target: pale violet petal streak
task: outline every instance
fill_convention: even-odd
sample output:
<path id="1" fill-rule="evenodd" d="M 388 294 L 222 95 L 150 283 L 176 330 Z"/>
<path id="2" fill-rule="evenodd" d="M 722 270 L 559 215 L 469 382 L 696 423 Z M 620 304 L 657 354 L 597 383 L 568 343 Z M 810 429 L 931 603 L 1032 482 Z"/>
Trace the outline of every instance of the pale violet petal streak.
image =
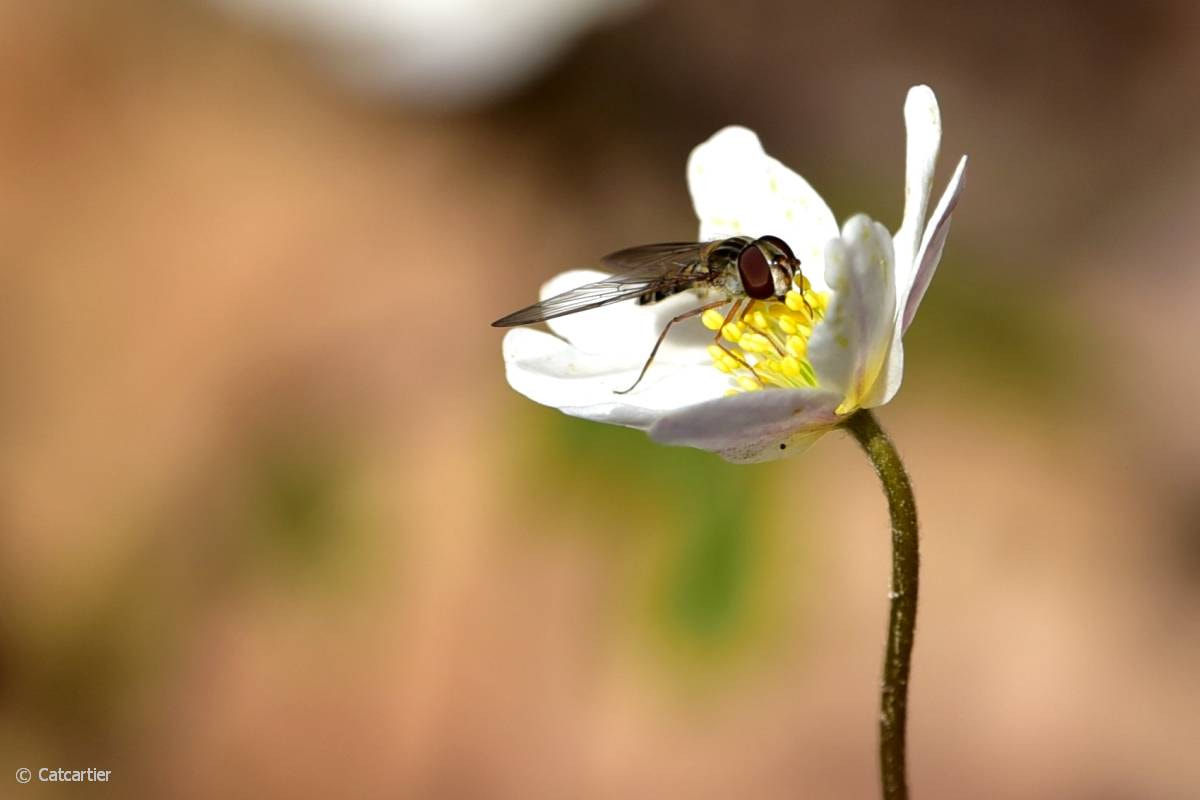
<path id="1" fill-rule="evenodd" d="M 841 392 L 850 406 L 857 406 L 868 398 L 887 361 L 896 321 L 894 258 L 891 236 L 884 227 L 864 215 L 856 215 L 846 223 L 841 237 L 831 242 L 827 250 L 826 279 L 833 294 L 823 319 L 815 328 L 809 341 L 808 356 L 822 386 Z"/>
<path id="2" fill-rule="evenodd" d="M 809 445 L 839 422 L 835 410 L 841 398 L 838 393 L 814 389 L 778 389 L 745 393 L 713 400 L 668 413 L 651 426 L 648 433 L 652 439 L 661 443 L 694 447 L 716 452 L 729 461 L 740 462 L 766 461 L 794 454 Z"/>
<path id="3" fill-rule="evenodd" d="M 629 387 L 635 380 L 643 362 L 623 356 L 608 356 L 584 353 L 556 336 L 527 328 L 514 328 L 505 335 L 503 349 L 507 380 L 515 390 L 538 403 L 561 409 L 575 416 L 644 427 L 666 410 L 722 396 L 732 385 L 729 377 L 710 367 L 660 363 L 656 360 L 635 390 L 623 396 L 614 392 Z"/>
<path id="4" fill-rule="evenodd" d="M 940 199 L 927 228 L 916 261 L 916 273 L 906 296 L 900 296 L 903 304 L 901 333 L 907 330 L 913 319 L 936 270 L 950 229 L 951 219 L 965 183 L 967 157 L 963 155 L 945 191 Z"/>
<path id="5" fill-rule="evenodd" d="M 915 274 L 915 259 L 917 248 L 921 240 L 941 137 L 941 118 L 936 98 L 930 87 L 921 85 L 911 88 L 905 101 L 904 114 L 907 134 L 905 196 L 902 223 L 895 236 L 896 284 L 902 294 L 906 294 Z"/>
<path id="6" fill-rule="evenodd" d="M 709 240 L 738 235 L 760 236 L 770 234 L 784 238 L 802 262 L 802 269 L 819 290 L 823 289 L 821 275 L 824 246 L 838 234 L 835 218 L 824 201 L 803 178 L 764 152 L 757 135 L 747 129 L 735 126 L 723 129 L 693 151 L 688 163 L 688 182 L 700 226 L 700 240 Z"/>
<path id="7" fill-rule="evenodd" d="M 917 268 L 913 283 L 906 294 L 897 285 L 898 321 L 894 330 L 892 344 L 879 379 L 862 404 L 868 408 L 889 403 L 900 387 L 903 374 L 903 348 L 902 337 L 911 323 L 936 270 L 950 227 L 951 217 L 965 182 L 966 155 L 960 161 L 926 228 L 922 243 L 916 258 Z"/>

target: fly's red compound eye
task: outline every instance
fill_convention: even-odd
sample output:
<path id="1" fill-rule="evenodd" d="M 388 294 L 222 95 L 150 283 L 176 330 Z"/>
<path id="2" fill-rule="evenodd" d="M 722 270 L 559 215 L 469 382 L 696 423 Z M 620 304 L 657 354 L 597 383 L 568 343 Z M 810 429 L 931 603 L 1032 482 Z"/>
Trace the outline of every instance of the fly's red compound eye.
<path id="1" fill-rule="evenodd" d="M 758 300 L 770 299 L 775 293 L 774 278 L 766 257 L 756 244 L 750 244 L 741 251 L 738 258 L 738 271 L 744 290 L 749 297 Z"/>
<path id="2" fill-rule="evenodd" d="M 789 260 L 795 260 L 793 252 L 788 244 L 780 238 L 772 235 L 767 235 L 759 238 L 759 241 L 767 242 L 782 251 Z"/>

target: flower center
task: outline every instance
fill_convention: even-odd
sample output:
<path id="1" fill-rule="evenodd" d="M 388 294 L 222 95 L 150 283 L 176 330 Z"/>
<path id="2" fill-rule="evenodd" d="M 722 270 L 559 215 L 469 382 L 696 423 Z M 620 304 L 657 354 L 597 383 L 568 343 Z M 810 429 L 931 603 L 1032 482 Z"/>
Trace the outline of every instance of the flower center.
<path id="1" fill-rule="evenodd" d="M 734 377 L 738 388 L 731 388 L 727 394 L 758 390 L 769 387 L 788 388 L 809 388 L 818 385 L 815 373 L 807 358 L 808 341 L 816 322 L 822 318 L 828 303 L 828 294 L 815 292 L 806 278 L 799 278 L 782 303 L 777 301 L 752 301 L 730 321 L 726 322 L 727 312 L 711 309 L 702 315 L 702 323 L 711 330 L 720 332 L 721 342 L 710 345 L 708 350 L 716 368 Z"/>

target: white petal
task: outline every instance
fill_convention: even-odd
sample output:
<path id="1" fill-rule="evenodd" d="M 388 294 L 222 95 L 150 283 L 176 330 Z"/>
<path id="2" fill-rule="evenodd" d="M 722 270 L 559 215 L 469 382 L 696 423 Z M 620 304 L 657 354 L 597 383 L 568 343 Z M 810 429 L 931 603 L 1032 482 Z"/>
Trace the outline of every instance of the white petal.
<path id="1" fill-rule="evenodd" d="M 687 163 L 687 175 L 694 206 L 701 224 L 700 239 L 706 240 L 744 234 L 755 235 L 752 230 L 761 227 L 766 219 L 772 217 L 767 189 L 767 157 L 756 134 L 743 127 L 731 126 L 723 129 L 693 150 Z"/>
<path id="2" fill-rule="evenodd" d="M 902 223 L 895 235 L 896 284 L 905 296 L 915 276 L 915 256 L 923 231 L 941 137 L 941 119 L 936 97 L 928 86 L 916 86 L 909 90 L 904 108 L 907 136 L 905 199 Z"/>
<path id="3" fill-rule="evenodd" d="M 889 403 L 898 391 L 902 382 L 904 365 L 904 352 L 900 326 L 896 323 L 893 327 L 893 337 L 877 379 L 872 387 L 861 400 L 861 408 L 872 408 Z"/>
<path id="4" fill-rule="evenodd" d="M 840 238 L 830 243 L 826 256 L 826 280 L 834 294 L 824 317 L 814 330 L 809 342 L 808 355 L 821 387 L 842 392 L 848 407 L 856 407 L 876 398 L 873 391 L 888 362 L 896 319 L 894 256 L 891 236 L 885 228 L 864 215 L 857 215 L 847 222 Z"/>
<path id="5" fill-rule="evenodd" d="M 821 278 L 825 244 L 837 235 L 836 220 L 825 202 L 802 177 L 765 153 L 756 134 L 743 127 L 727 127 L 693 150 L 688 163 L 688 182 L 700 225 L 700 239 L 708 240 L 737 235 L 759 236 L 769 234 L 782 237 L 801 261 L 802 269 L 819 291 L 823 289 Z"/>
<path id="6" fill-rule="evenodd" d="M 770 389 L 716 399 L 665 415 L 649 429 L 650 438 L 661 443 L 694 447 L 716 452 L 731 462 L 753 462 L 771 460 L 800 452 L 835 425 L 839 419 L 835 411 L 841 400 L 840 394 L 816 389 Z"/>
<path id="7" fill-rule="evenodd" d="M 963 156 L 937 206 L 927 228 L 917 255 L 915 276 L 906 296 L 901 299 L 903 305 L 901 333 L 907 330 L 913 319 L 939 263 L 950 228 L 951 217 L 965 182 L 965 171 L 968 157 Z"/>
<path id="8" fill-rule="evenodd" d="M 642 428 L 646 428 L 668 410 L 722 396 L 731 385 L 730 379 L 709 365 L 686 365 L 661 363 L 656 359 L 643 380 L 633 392 L 621 396 L 614 391 L 627 388 L 636 378 L 644 359 L 633 362 L 628 357 L 583 353 L 572 345 L 550 334 L 525 328 L 515 328 L 505 335 L 503 346 L 507 380 L 515 390 L 538 403 L 560 409 L 574 416 Z"/>
<path id="9" fill-rule="evenodd" d="M 546 323 L 552 331 L 585 353 L 625 357 L 631 365 L 635 360 L 639 369 L 649 355 L 658 337 L 672 317 L 703 305 L 703 301 L 689 291 L 650 305 L 638 305 L 633 299 L 552 319 Z M 654 363 L 709 363 L 706 346 L 712 342 L 712 335 L 696 318 L 682 321 L 674 326 L 655 358 Z M 586 284 L 608 278 L 608 274 L 592 270 L 574 270 L 557 275 L 542 286 L 539 299 L 543 300 Z"/>

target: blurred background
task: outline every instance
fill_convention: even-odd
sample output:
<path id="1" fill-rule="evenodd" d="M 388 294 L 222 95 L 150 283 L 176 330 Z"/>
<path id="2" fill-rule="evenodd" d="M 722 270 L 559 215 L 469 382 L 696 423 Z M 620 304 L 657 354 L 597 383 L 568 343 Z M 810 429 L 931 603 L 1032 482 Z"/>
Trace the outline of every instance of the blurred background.
<path id="1" fill-rule="evenodd" d="M 507 389 L 493 319 L 531 300 L 545 278 L 621 246 L 696 235 L 683 169 L 690 149 L 726 123 L 744 123 L 827 197 L 839 220 L 864 210 L 895 228 L 902 204 L 904 91 L 919 82 L 938 91 L 945 125 L 938 193 L 959 153 L 971 155 L 970 177 L 941 269 L 908 339 L 906 387 L 882 414 L 914 477 L 923 523 L 923 592 L 911 703 L 911 781 L 919 798 L 1196 798 L 1200 793 L 1200 428 L 1194 421 L 1200 324 L 1200 12 L 1193 2 L 998 4 L 677 0 L 220 0 L 76 0 L 0 5 L 0 796 L 479 798 L 867 798 L 876 796 L 876 715 L 890 567 L 886 509 L 870 468 L 847 437 L 831 434 L 801 459 L 737 468 L 703 452 L 653 446 L 641 434 L 570 420 Z M 17 786 L 15 769 L 112 769 L 108 786 Z"/>

